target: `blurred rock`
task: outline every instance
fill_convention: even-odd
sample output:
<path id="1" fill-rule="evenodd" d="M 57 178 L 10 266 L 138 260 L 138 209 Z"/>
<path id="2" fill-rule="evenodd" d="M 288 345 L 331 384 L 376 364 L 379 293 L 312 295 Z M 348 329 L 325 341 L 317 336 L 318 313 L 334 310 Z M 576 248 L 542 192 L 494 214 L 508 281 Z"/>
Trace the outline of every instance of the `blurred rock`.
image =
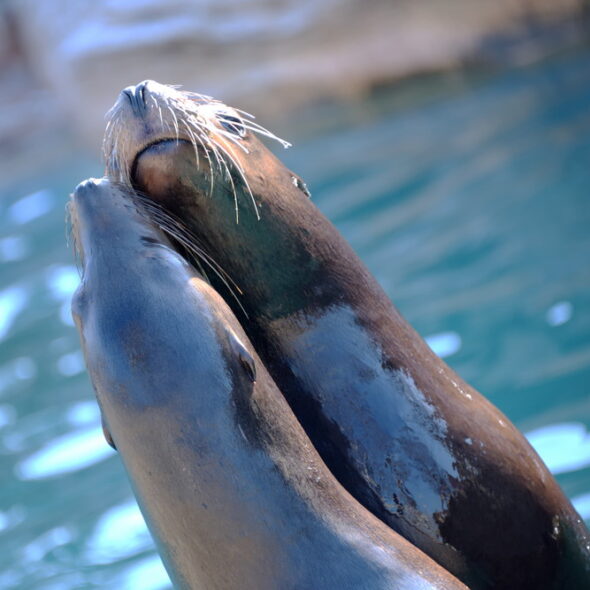
<path id="1" fill-rule="evenodd" d="M 48 163 L 60 153 L 68 127 L 61 105 L 53 92 L 37 79 L 28 63 L 19 37 L 14 14 L 4 3 L 0 8 L 0 174 L 3 184 L 7 184 L 10 178 L 29 175 L 31 161 Z M 49 138 L 54 148 L 50 154 L 42 146 Z"/>
<path id="2" fill-rule="evenodd" d="M 445 70 L 471 64 L 512 64 L 531 60 L 572 43 L 582 34 L 579 18 L 583 11 L 585 0 L 497 0 L 493 2 L 466 0 L 435 1 L 383 0 L 159 0 L 12 0 L 8 5 L 15 16 L 20 43 L 35 74 L 56 98 L 75 131 L 98 151 L 104 127 L 104 114 L 124 86 L 149 78 L 212 95 L 260 115 L 267 121 L 314 100 L 358 97 L 373 88 L 412 74 Z"/>

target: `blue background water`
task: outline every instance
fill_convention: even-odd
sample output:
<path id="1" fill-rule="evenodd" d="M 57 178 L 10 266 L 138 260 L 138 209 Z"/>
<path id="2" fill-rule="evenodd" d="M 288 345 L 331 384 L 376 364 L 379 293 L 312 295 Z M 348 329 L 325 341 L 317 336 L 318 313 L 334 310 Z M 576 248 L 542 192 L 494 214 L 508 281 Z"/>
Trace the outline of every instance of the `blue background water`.
<path id="1" fill-rule="evenodd" d="M 488 76 L 420 79 L 377 94 L 362 104 L 345 108 L 321 106 L 306 121 L 308 131 L 293 149 L 279 155 L 307 180 L 316 203 L 347 237 L 405 315 L 428 341 L 457 371 L 498 405 L 531 439 L 585 518 L 590 519 L 590 288 L 590 50 L 583 49 L 537 65 Z M 135 505 L 118 457 L 103 441 L 98 415 L 69 314 L 69 299 L 79 279 L 64 237 L 64 206 L 68 194 L 83 177 L 100 174 L 100 163 L 76 156 L 3 188 L 0 197 L 0 447 L 0 588 L 41 589 L 105 588 L 155 590 L 169 584 Z"/>

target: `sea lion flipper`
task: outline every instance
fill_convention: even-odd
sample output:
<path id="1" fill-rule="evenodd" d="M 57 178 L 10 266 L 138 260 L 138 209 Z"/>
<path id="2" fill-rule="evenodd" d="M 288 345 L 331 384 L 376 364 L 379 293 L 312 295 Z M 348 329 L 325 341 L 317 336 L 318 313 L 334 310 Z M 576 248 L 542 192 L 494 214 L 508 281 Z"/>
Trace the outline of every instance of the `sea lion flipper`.
<path id="1" fill-rule="evenodd" d="M 101 422 L 103 433 L 104 436 L 107 443 L 115 450 L 117 450 L 117 448 L 115 444 L 111 434 L 105 422 L 104 417 L 101 413 Z"/>
<path id="2" fill-rule="evenodd" d="M 232 331 L 229 335 L 229 341 L 232 348 L 239 359 L 241 364 L 244 368 L 249 378 L 252 383 L 256 382 L 256 367 L 255 360 L 240 339 Z"/>

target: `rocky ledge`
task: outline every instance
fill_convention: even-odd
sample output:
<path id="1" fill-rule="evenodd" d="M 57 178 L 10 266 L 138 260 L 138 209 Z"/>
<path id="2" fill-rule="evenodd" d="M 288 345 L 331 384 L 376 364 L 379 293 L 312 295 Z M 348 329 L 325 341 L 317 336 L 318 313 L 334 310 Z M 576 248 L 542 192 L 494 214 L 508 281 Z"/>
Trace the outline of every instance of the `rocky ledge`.
<path id="1" fill-rule="evenodd" d="M 585 35 L 586 0 L 449 0 L 445 2 L 401 0 L 279 0 L 172 0 L 136 0 L 128 2 L 109 0 L 7 0 L 0 6 L 0 56 L 2 87 L 0 101 L 0 146 L 34 129 L 53 126 L 59 120 L 97 151 L 104 127 L 104 114 L 122 87 L 149 78 L 209 94 L 271 118 L 288 115 L 302 105 L 319 100 L 355 99 L 375 88 L 414 74 L 477 66 L 501 66 L 526 63 L 577 42 Z"/>

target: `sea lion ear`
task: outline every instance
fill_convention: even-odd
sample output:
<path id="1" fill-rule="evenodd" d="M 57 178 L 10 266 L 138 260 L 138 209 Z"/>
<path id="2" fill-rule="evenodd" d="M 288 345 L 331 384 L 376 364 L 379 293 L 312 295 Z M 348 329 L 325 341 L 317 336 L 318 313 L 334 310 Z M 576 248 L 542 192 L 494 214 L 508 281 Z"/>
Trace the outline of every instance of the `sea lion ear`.
<path id="1" fill-rule="evenodd" d="M 238 337 L 232 331 L 229 335 L 229 341 L 232 348 L 246 372 L 248 377 L 252 383 L 256 383 L 256 367 L 255 360 Z"/>
<path id="2" fill-rule="evenodd" d="M 104 436 L 107 443 L 117 452 L 117 448 L 112 437 L 112 436 L 105 423 L 104 416 L 103 417 L 101 413 L 101 422 L 103 433 Z"/>
<path id="3" fill-rule="evenodd" d="M 311 193 L 308 188 L 305 182 L 299 177 L 293 174 L 291 176 L 293 185 L 299 189 L 309 198 L 311 198 Z"/>

